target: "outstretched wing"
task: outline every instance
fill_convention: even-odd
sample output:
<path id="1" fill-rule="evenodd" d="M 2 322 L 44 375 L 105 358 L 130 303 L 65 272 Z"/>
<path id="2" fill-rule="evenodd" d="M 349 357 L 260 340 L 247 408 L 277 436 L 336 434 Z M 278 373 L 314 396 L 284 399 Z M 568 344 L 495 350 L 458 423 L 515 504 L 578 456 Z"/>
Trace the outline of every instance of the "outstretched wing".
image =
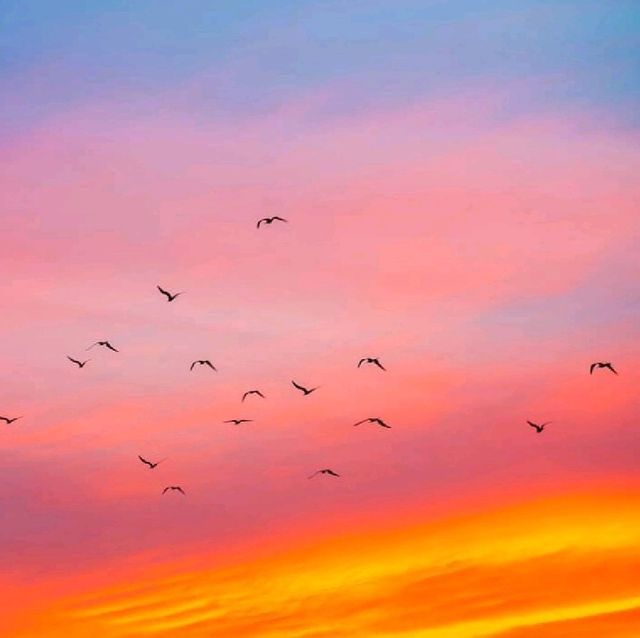
<path id="1" fill-rule="evenodd" d="M 209 360 L 206 360 L 205 363 L 205 365 L 209 366 L 212 370 L 217 371 L 215 367 Z"/>
<path id="2" fill-rule="evenodd" d="M 361 365 L 367 361 L 367 360 L 368 359 L 364 358 L 360 360 L 357 366 L 358 368 L 362 366 Z"/>
<path id="3" fill-rule="evenodd" d="M 311 479 L 321 472 L 321 470 L 319 470 L 315 472 L 311 475 L 306 478 Z"/>
<path id="4" fill-rule="evenodd" d="M 383 421 L 382 419 L 376 418 L 375 421 L 382 427 L 386 428 L 391 429 L 391 426 L 390 426 Z"/>
<path id="5" fill-rule="evenodd" d="M 263 222 L 267 222 L 267 218 L 261 218 L 257 223 L 258 230 Z"/>
<path id="6" fill-rule="evenodd" d="M 170 300 L 171 296 L 171 294 L 160 286 L 158 285 L 157 284 L 157 289 L 158 289 L 160 293 L 164 295 Z"/>
<path id="7" fill-rule="evenodd" d="M 613 364 L 607 363 L 604 367 L 608 368 L 609 369 L 615 374 L 617 375 L 618 374 L 617 372 L 612 365 Z"/>
<path id="8" fill-rule="evenodd" d="M 305 392 L 308 390 L 302 386 L 298 384 L 294 381 L 292 379 L 292 385 L 299 390 Z"/>
<path id="9" fill-rule="evenodd" d="M 278 220 L 283 222 L 287 222 L 287 220 L 279 216 L 273 216 L 272 220 Z"/>
<path id="10" fill-rule="evenodd" d="M 165 493 L 171 489 L 173 489 L 169 487 L 165 487 L 163 490 L 162 494 L 164 495 Z"/>
<path id="11" fill-rule="evenodd" d="M 94 343 L 85 350 L 89 350 L 91 349 L 100 343 L 98 341 Z"/>
<path id="12" fill-rule="evenodd" d="M 184 495 L 186 495 L 184 490 L 179 486 L 176 486 L 176 487 L 172 489 L 174 489 L 178 491 Z"/>
<path id="13" fill-rule="evenodd" d="M 537 430 L 539 426 L 536 424 L 532 422 L 527 420 L 527 424 L 531 427 L 536 429 Z"/>
<path id="14" fill-rule="evenodd" d="M 75 364 L 79 366 L 83 365 L 82 364 L 81 362 L 69 356 L 67 356 L 68 359 Z"/>
<path id="15" fill-rule="evenodd" d="M 139 455 L 138 454 L 138 459 L 139 457 L 140 461 L 149 466 L 152 466 L 153 464 Z"/>
<path id="16" fill-rule="evenodd" d="M 370 421 L 369 417 L 354 424 L 353 425 L 354 427 L 364 423 Z"/>
<path id="17" fill-rule="evenodd" d="M 108 342 L 106 342 L 105 345 L 107 348 L 115 352 L 120 352 L 115 348 Z"/>
<path id="18" fill-rule="evenodd" d="M 598 364 L 596 363 L 592 363 L 590 367 L 590 374 L 592 374 L 594 369 L 596 368 Z"/>
<path id="19" fill-rule="evenodd" d="M 386 368 L 380 363 L 378 359 L 374 359 L 374 364 L 378 366 L 378 367 L 384 371 L 386 371 Z"/>
<path id="20" fill-rule="evenodd" d="M 197 363 L 198 365 L 198 361 L 195 361 L 191 364 L 190 369 L 192 371 L 194 367 L 195 367 Z"/>

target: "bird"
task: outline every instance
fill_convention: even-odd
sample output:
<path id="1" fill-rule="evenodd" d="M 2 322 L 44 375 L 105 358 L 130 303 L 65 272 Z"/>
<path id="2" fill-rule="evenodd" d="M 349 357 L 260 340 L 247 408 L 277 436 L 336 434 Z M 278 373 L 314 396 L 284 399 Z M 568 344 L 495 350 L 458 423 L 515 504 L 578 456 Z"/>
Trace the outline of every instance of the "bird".
<path id="1" fill-rule="evenodd" d="M 595 362 L 591 364 L 590 369 L 590 374 L 593 374 L 594 369 L 599 368 L 607 369 L 607 368 L 612 372 L 617 375 L 618 374 L 611 363 L 609 362 Z"/>
<path id="2" fill-rule="evenodd" d="M 0 416 L 0 420 L 5 421 L 6 424 L 8 425 L 13 423 L 19 419 L 23 417 L 22 416 L 11 418 Z"/>
<path id="3" fill-rule="evenodd" d="M 287 222 L 287 220 L 281 217 L 277 216 L 273 216 L 271 217 L 267 217 L 260 219 L 257 223 L 257 228 L 259 229 L 262 223 L 267 223 L 265 224 L 269 225 L 273 223 L 273 221 L 277 220 L 283 222 Z"/>
<path id="4" fill-rule="evenodd" d="M 544 427 L 552 422 L 546 422 L 542 424 L 537 424 L 528 420 L 527 419 L 527 424 L 531 427 L 535 429 L 537 433 L 540 433 L 546 428 Z"/>
<path id="5" fill-rule="evenodd" d="M 167 459 L 162 459 L 162 460 L 155 463 L 153 463 L 143 458 L 142 456 L 138 455 L 138 457 L 142 463 L 148 465 L 150 469 L 153 469 L 162 462 Z"/>
<path id="6" fill-rule="evenodd" d="M 196 360 L 191 364 L 190 368 L 191 372 L 195 366 L 198 365 L 205 365 L 211 368 L 212 370 L 217 371 L 217 370 L 213 364 L 208 360 Z"/>
<path id="7" fill-rule="evenodd" d="M 249 419 L 233 419 L 229 420 L 223 422 L 225 423 L 232 423 L 236 425 L 238 425 L 246 422 L 250 422 L 253 420 Z"/>
<path id="8" fill-rule="evenodd" d="M 381 370 L 386 371 L 386 369 L 380 362 L 378 358 L 369 357 L 365 357 L 360 360 L 357 367 L 360 368 L 363 363 L 372 364 L 378 366 Z"/>
<path id="9" fill-rule="evenodd" d="M 90 360 L 82 361 L 77 360 L 67 355 L 67 357 L 72 363 L 76 364 L 79 368 L 83 368 Z"/>
<path id="10" fill-rule="evenodd" d="M 167 301 L 170 302 L 174 301 L 179 295 L 183 294 L 183 292 L 182 291 L 174 294 L 172 294 L 161 287 L 161 286 L 157 285 L 157 289 L 159 290 L 161 294 L 165 295 L 167 297 Z"/>
<path id="11" fill-rule="evenodd" d="M 297 389 L 303 392 L 304 396 L 307 396 L 319 388 L 317 387 L 313 387 L 315 388 L 308 389 L 298 384 L 294 381 L 292 381 L 292 385 Z"/>
<path id="12" fill-rule="evenodd" d="M 247 396 L 254 394 L 259 396 L 263 398 L 264 400 L 265 396 L 258 390 L 252 390 L 245 392 L 242 397 L 242 402 L 244 402 Z"/>
<path id="13" fill-rule="evenodd" d="M 377 417 L 371 417 L 362 420 L 354 424 L 354 426 L 357 426 L 363 423 L 367 422 L 371 423 L 375 423 L 381 426 L 382 427 L 391 429 L 392 428 L 381 419 Z"/>
<path id="14" fill-rule="evenodd" d="M 98 345 L 99 346 L 103 346 L 115 352 L 119 352 L 119 350 L 118 350 L 111 345 L 109 341 L 97 341 L 88 348 L 86 350 L 91 350 L 94 346 Z"/>
<path id="15" fill-rule="evenodd" d="M 166 487 L 165 487 L 162 493 L 164 495 L 167 491 L 174 490 L 179 492 L 185 495 L 185 493 L 183 489 L 179 486 L 168 486 Z"/>
<path id="16" fill-rule="evenodd" d="M 340 477 L 340 475 L 330 469 L 322 469 L 315 472 L 311 475 L 306 478 L 311 479 L 314 477 L 319 474 L 324 474 L 336 477 Z"/>

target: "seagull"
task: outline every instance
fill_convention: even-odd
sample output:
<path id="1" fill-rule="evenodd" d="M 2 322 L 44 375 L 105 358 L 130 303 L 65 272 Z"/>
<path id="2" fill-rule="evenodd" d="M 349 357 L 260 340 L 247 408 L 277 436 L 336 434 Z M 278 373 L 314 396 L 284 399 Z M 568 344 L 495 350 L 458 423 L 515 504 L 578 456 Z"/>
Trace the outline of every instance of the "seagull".
<path id="1" fill-rule="evenodd" d="M 387 425 L 382 419 L 375 417 L 371 417 L 362 420 L 354 424 L 354 426 L 357 426 L 363 423 L 367 422 L 371 423 L 375 423 L 385 428 L 391 428 L 391 426 Z"/>
<path id="2" fill-rule="evenodd" d="M 298 384 L 294 381 L 292 381 L 292 385 L 297 389 L 301 391 L 306 396 L 318 389 L 318 387 L 313 387 L 315 388 L 308 389 Z"/>
<path id="3" fill-rule="evenodd" d="M 86 350 L 91 350 L 94 346 L 98 345 L 99 346 L 103 346 L 115 352 L 119 352 L 119 350 L 118 350 L 111 345 L 109 341 L 97 341 L 88 348 Z"/>
<path id="4" fill-rule="evenodd" d="M 266 217 L 259 220 L 257 224 L 257 228 L 259 229 L 262 223 L 267 223 L 265 224 L 269 225 L 273 223 L 273 221 L 277 220 L 283 222 L 287 222 L 287 220 L 281 217 L 277 216 L 274 216 L 270 217 Z"/>
<path id="5" fill-rule="evenodd" d="M 229 420 L 223 422 L 225 423 L 232 423 L 236 425 L 238 425 L 246 422 L 250 422 L 253 420 L 247 419 L 233 419 Z"/>
<path id="6" fill-rule="evenodd" d="M 173 490 L 178 491 L 184 495 L 185 495 L 185 493 L 183 489 L 179 486 L 169 486 L 165 487 L 162 493 L 163 495 L 168 491 Z"/>
<path id="7" fill-rule="evenodd" d="M 537 433 L 540 433 L 546 428 L 544 427 L 552 422 L 546 422 L 542 424 L 539 425 L 530 421 L 527 420 L 527 424 L 531 427 L 535 429 Z"/>
<path id="8" fill-rule="evenodd" d="M 245 398 L 248 396 L 253 394 L 262 397 L 264 400 L 265 396 L 258 390 L 252 390 L 245 392 L 242 397 L 242 402 L 244 402 Z"/>
<path id="9" fill-rule="evenodd" d="M 324 474 L 336 477 L 339 477 L 340 475 L 330 469 L 321 469 L 306 478 L 310 479 L 314 477 L 319 474 Z"/>
<path id="10" fill-rule="evenodd" d="M 590 369 L 590 374 L 593 374 L 594 369 L 599 368 L 607 369 L 607 368 L 612 372 L 617 375 L 618 374 L 611 363 L 609 362 L 596 362 L 591 364 Z"/>
<path id="11" fill-rule="evenodd" d="M 67 355 L 67 357 L 72 363 L 76 364 L 79 368 L 83 368 L 90 360 L 82 361 L 77 360 Z"/>
<path id="12" fill-rule="evenodd" d="M 205 365 L 211 368 L 212 370 L 217 371 L 217 370 L 209 360 L 196 360 L 191 364 L 190 368 L 191 372 L 195 366 L 198 365 Z"/>
<path id="13" fill-rule="evenodd" d="M 157 289 L 159 290 L 161 294 L 165 295 L 167 297 L 167 301 L 170 302 L 174 301 L 179 295 L 183 294 L 183 292 L 179 292 L 174 294 L 172 294 L 164 289 L 158 285 L 157 284 Z"/>
<path id="14" fill-rule="evenodd" d="M 379 367 L 381 370 L 386 371 L 386 369 L 380 362 L 378 358 L 369 357 L 365 357 L 360 360 L 357 367 L 360 368 L 363 363 L 369 364 L 373 364 Z"/>
<path id="15" fill-rule="evenodd" d="M 153 469 L 162 462 L 167 459 L 162 459 L 162 460 L 155 463 L 153 463 L 143 458 L 142 456 L 138 455 L 138 457 L 142 463 L 148 465 L 150 469 Z"/>
<path id="16" fill-rule="evenodd" d="M 22 416 L 11 418 L 4 417 L 0 416 L 0 420 L 5 421 L 6 424 L 8 425 L 13 423 L 19 419 L 23 417 Z"/>

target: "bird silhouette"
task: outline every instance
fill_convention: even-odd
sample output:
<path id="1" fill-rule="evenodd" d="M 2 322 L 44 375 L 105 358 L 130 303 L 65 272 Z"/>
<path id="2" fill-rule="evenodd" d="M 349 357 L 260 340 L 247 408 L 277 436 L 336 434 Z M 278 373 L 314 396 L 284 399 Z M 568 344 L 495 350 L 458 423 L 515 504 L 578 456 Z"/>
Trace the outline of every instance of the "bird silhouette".
<path id="1" fill-rule="evenodd" d="M 19 419 L 23 418 L 22 416 L 11 418 L 0 416 L 0 420 L 5 421 L 6 424 L 8 425 L 13 423 Z"/>
<path id="2" fill-rule="evenodd" d="M 590 374 L 593 374 L 594 369 L 598 368 L 608 369 L 612 372 L 617 375 L 618 374 L 611 363 L 609 362 L 595 362 L 591 364 L 590 369 Z"/>
<path id="3" fill-rule="evenodd" d="M 138 457 L 142 463 L 148 465 L 150 469 L 154 469 L 158 465 L 166 459 L 162 459 L 162 460 L 155 463 L 153 463 L 143 458 L 142 456 L 138 455 Z"/>
<path id="4" fill-rule="evenodd" d="M 307 396 L 319 388 L 317 387 L 311 388 L 309 389 L 302 386 L 298 384 L 294 381 L 292 381 L 292 385 L 297 389 L 303 392 L 304 396 Z"/>
<path id="5" fill-rule="evenodd" d="M 277 216 L 273 216 L 271 217 L 267 217 L 260 219 L 257 223 L 257 228 L 259 229 L 261 225 L 261 224 L 265 223 L 268 225 L 272 224 L 275 220 L 277 220 L 283 222 L 287 222 L 287 220 L 281 217 Z"/>
<path id="6" fill-rule="evenodd" d="M 386 369 L 380 362 L 378 358 L 369 357 L 365 357 L 360 360 L 357 367 L 360 368 L 363 363 L 369 364 L 373 364 L 375 365 L 384 371 L 386 371 Z"/>
<path id="7" fill-rule="evenodd" d="M 179 295 L 183 294 L 183 292 L 179 292 L 174 294 L 172 294 L 161 287 L 161 286 L 157 285 L 157 289 L 161 292 L 160 293 L 167 297 L 167 301 L 170 302 L 174 301 Z"/>
<path id="8" fill-rule="evenodd" d="M 211 368 L 212 370 L 217 371 L 217 370 L 213 364 L 208 360 L 196 360 L 191 364 L 190 368 L 191 372 L 195 366 L 198 365 L 205 365 Z"/>
<path id="9" fill-rule="evenodd" d="M 83 368 L 90 360 L 82 361 L 77 360 L 67 355 L 67 357 L 72 363 L 76 364 L 79 368 Z"/>
<path id="10" fill-rule="evenodd" d="M 330 469 L 322 469 L 315 472 L 311 475 L 306 478 L 311 479 L 317 475 L 320 474 L 331 475 L 329 476 L 339 477 L 340 475 Z"/>
<path id="11" fill-rule="evenodd" d="M 166 487 L 165 487 L 162 493 L 164 495 L 167 491 L 174 490 L 179 492 L 185 495 L 185 493 L 183 489 L 179 486 L 168 486 Z"/>
<path id="12" fill-rule="evenodd" d="M 119 350 L 118 350 L 111 345 L 109 341 L 97 341 L 85 350 L 89 350 L 96 346 L 96 345 L 105 347 L 115 352 L 119 352 Z"/>
<path id="13" fill-rule="evenodd" d="M 535 429 L 537 433 L 540 433 L 545 429 L 546 425 L 550 424 L 552 422 L 546 422 L 542 424 L 537 424 L 528 420 L 527 419 L 527 424 L 531 427 Z"/>
<path id="14" fill-rule="evenodd" d="M 266 397 L 258 390 L 252 390 L 245 392 L 242 397 L 242 402 L 244 402 L 247 396 L 251 395 L 255 395 L 259 396 L 264 399 Z"/>
<path id="15" fill-rule="evenodd" d="M 233 419 L 229 420 L 223 422 L 225 423 L 234 423 L 232 424 L 238 425 L 247 422 L 252 422 L 252 420 L 250 419 Z"/>
<path id="16" fill-rule="evenodd" d="M 367 422 L 371 423 L 375 423 L 382 427 L 392 429 L 390 428 L 392 427 L 385 423 L 382 419 L 375 417 L 371 417 L 362 420 L 354 424 L 354 426 L 357 426 L 363 423 Z"/>

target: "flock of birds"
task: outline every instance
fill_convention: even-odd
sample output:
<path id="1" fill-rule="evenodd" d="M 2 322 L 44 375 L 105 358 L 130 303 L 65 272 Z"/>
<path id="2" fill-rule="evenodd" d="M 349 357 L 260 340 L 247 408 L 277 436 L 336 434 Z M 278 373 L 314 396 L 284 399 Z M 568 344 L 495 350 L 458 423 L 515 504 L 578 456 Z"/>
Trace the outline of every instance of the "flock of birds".
<path id="1" fill-rule="evenodd" d="M 364 365 L 373 365 L 381 370 L 387 371 L 378 358 L 366 356 L 360 359 L 356 367 L 359 368 Z M 368 417 L 352 425 L 355 427 L 367 423 L 371 423 L 383 428 L 392 428 L 384 420 L 378 417 Z M 593 374 L 594 370 L 601 369 L 608 370 L 614 374 L 618 374 L 611 362 L 604 362 L 598 361 L 590 365 L 589 373 Z M 106 339 L 92 344 L 85 350 L 90 350 L 97 346 L 104 348 L 116 353 L 121 352 Z M 195 367 L 201 366 L 207 367 L 214 371 L 218 371 L 209 359 L 205 359 L 192 361 L 189 370 L 193 371 Z M 329 468 L 316 470 L 306 478 L 311 479 L 319 475 L 338 477 L 341 475 Z M 287 219 L 277 216 L 261 218 L 256 224 L 259 230 L 262 224 L 270 225 L 275 221 L 287 223 Z M 157 285 L 158 291 L 166 298 L 167 302 L 174 302 L 184 291 L 172 293 Z M 292 380 L 292 386 L 306 396 L 318 390 L 320 386 L 308 388 Z M 539 424 L 527 419 L 526 423 L 540 435 L 551 422 L 546 422 Z M 150 461 L 138 454 L 138 459 L 152 471 L 167 458 L 154 462 Z M 169 485 L 162 490 L 162 495 L 174 491 L 186 496 L 186 493 L 182 487 L 177 485 Z M 242 402 L 253 395 L 266 399 L 265 395 L 259 390 L 253 389 L 245 392 L 242 397 Z M 67 359 L 80 369 L 84 368 L 91 358 L 83 361 L 67 355 Z M 237 425 L 252 422 L 251 419 L 235 418 L 224 421 L 223 423 Z M 12 417 L 0 416 L 0 420 L 10 425 L 22 418 L 22 416 Z"/>

